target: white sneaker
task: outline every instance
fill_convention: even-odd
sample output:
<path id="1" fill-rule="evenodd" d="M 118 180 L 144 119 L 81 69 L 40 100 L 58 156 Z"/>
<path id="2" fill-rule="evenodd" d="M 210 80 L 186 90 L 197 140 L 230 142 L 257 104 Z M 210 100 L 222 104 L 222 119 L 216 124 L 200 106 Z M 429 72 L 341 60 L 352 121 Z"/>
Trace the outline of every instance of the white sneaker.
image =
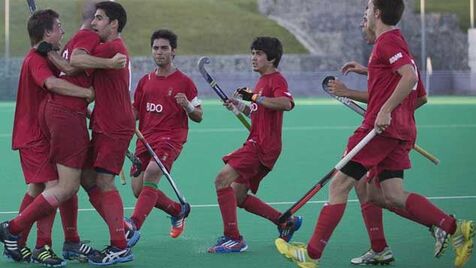
<path id="1" fill-rule="evenodd" d="M 351 263 L 355 265 L 366 265 L 389 264 L 395 260 L 393 256 L 393 254 L 390 248 L 386 247 L 383 251 L 379 252 L 376 252 L 371 249 L 366 252 L 362 256 L 351 259 Z"/>

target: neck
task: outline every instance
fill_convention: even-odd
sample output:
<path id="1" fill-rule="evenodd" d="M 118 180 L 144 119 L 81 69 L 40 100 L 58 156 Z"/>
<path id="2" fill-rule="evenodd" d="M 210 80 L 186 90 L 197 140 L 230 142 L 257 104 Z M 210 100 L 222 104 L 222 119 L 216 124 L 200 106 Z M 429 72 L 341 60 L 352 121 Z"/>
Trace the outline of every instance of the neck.
<path id="1" fill-rule="evenodd" d="M 120 37 L 120 33 L 114 33 L 110 35 L 109 35 L 105 41 L 106 42 L 111 41 L 115 39 Z"/>
<path id="2" fill-rule="evenodd" d="M 384 33 L 395 29 L 397 28 L 396 26 L 392 26 L 381 23 L 378 23 L 376 26 L 375 33 L 377 38 Z"/>
<path id="3" fill-rule="evenodd" d="M 264 75 L 270 74 L 276 72 L 277 70 L 278 69 L 274 67 L 274 65 L 271 66 L 266 68 L 267 69 L 261 70 L 259 72 L 261 76 Z"/>
<path id="4" fill-rule="evenodd" d="M 156 70 L 156 74 L 159 76 L 167 76 L 174 72 L 176 69 L 176 67 L 172 64 L 168 64 L 165 66 L 158 66 L 158 68 Z"/>

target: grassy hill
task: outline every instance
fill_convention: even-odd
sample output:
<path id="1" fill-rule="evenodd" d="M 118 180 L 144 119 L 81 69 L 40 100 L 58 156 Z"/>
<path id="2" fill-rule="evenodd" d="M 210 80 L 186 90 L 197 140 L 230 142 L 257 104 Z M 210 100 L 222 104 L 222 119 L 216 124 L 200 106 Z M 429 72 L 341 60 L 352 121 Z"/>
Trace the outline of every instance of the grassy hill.
<path id="1" fill-rule="evenodd" d="M 151 33 L 158 28 L 166 28 L 171 29 L 179 35 L 179 54 L 189 54 L 244 54 L 248 53 L 250 43 L 255 36 L 262 35 L 276 36 L 282 40 L 286 53 L 307 53 L 306 49 L 285 29 L 260 14 L 257 10 L 257 0 L 123 0 L 118 2 L 124 5 L 128 13 L 128 22 L 123 33 L 132 55 L 149 55 L 150 51 L 149 40 Z M 10 0 L 10 52 L 12 56 L 22 56 L 29 47 L 29 41 L 26 29 L 26 24 L 28 13 L 26 1 L 22 0 Z M 84 0 L 37 0 L 38 8 L 53 8 L 60 13 L 63 26 L 66 32 L 65 39 L 66 41 L 79 26 L 79 13 Z M 3 55 L 4 47 L 4 18 L 0 22 L 0 55 Z M 1 0 L 0 13 L 4 14 L 5 0 Z"/>

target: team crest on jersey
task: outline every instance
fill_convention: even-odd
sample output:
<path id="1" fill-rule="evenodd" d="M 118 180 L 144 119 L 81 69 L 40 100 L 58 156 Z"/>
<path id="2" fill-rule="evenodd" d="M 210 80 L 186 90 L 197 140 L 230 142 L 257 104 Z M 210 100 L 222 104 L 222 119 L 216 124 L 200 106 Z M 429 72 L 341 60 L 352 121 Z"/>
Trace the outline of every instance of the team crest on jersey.
<path id="1" fill-rule="evenodd" d="M 170 87 L 168 90 L 168 96 L 172 96 L 173 90 L 174 89 Z"/>

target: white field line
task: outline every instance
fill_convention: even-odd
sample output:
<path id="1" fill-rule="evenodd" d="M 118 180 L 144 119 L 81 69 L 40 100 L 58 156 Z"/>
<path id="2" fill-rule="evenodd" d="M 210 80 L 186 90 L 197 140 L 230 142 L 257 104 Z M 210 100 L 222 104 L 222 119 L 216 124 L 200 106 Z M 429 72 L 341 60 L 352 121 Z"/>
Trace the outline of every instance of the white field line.
<path id="1" fill-rule="evenodd" d="M 426 197 L 430 200 L 457 200 L 476 199 L 476 196 L 439 196 L 435 197 Z M 191 205 L 193 209 L 194 208 L 213 208 L 218 207 L 218 204 L 199 204 L 197 205 Z M 295 203 L 295 202 L 286 201 L 283 201 L 279 202 L 270 202 L 267 204 L 272 205 L 278 206 L 285 205 L 291 205 Z M 308 204 L 322 204 L 327 202 L 326 200 L 322 200 L 320 201 L 310 201 L 306 203 Z M 93 208 L 85 208 L 83 209 L 79 209 L 80 212 L 86 212 L 95 211 L 95 209 Z M 4 212 L 0 212 L 0 214 L 18 214 L 18 211 L 2 211 Z M 356 199 L 349 199 L 348 202 L 351 203 L 355 203 L 360 202 Z M 123 209 L 128 210 L 132 210 L 135 208 L 133 207 L 126 207 Z"/>

